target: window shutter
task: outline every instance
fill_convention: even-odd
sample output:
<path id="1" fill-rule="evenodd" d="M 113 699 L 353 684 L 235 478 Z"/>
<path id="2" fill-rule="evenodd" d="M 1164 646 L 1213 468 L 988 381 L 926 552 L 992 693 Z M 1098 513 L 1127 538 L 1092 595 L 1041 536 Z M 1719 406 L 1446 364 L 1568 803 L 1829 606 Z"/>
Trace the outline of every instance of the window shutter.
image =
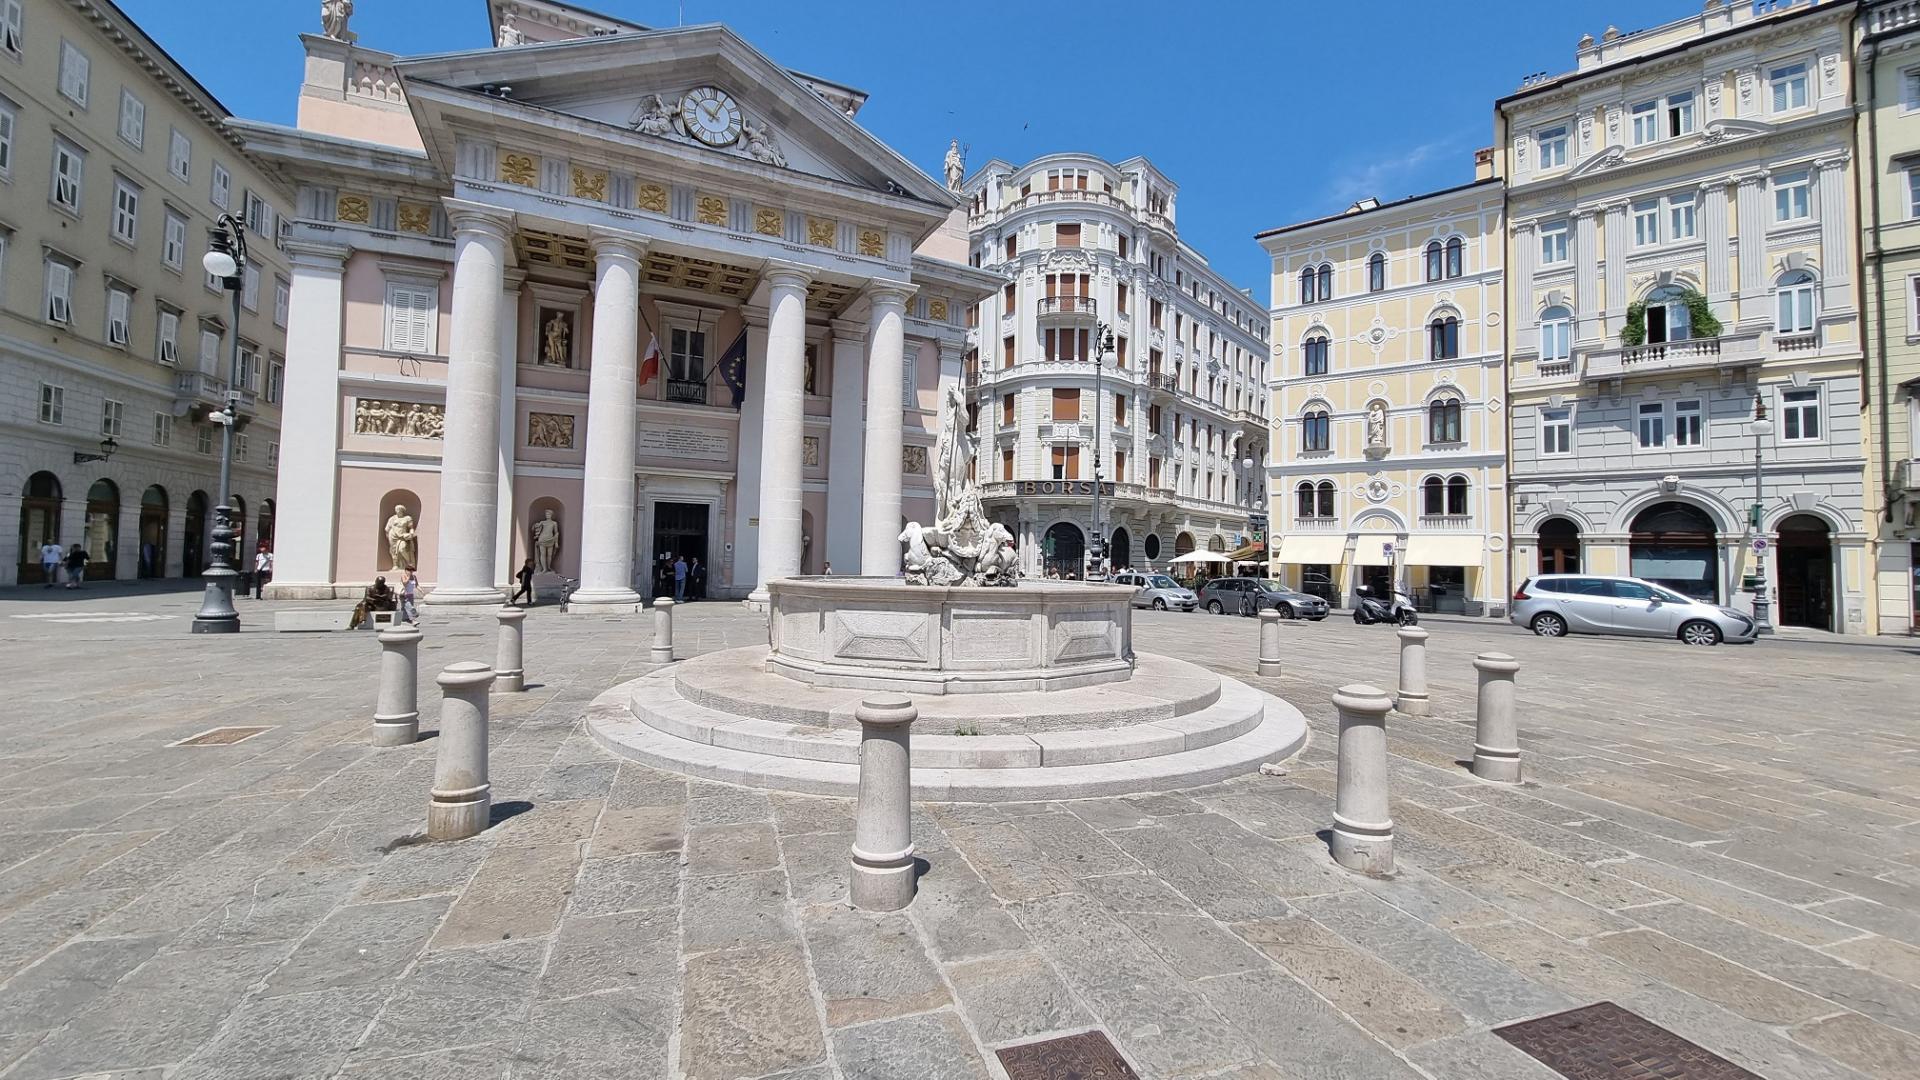
<path id="1" fill-rule="evenodd" d="M 178 355 L 178 316 L 171 312 L 162 312 L 159 319 L 159 333 L 160 339 L 159 362 L 169 365 L 177 365 Z"/>
<path id="2" fill-rule="evenodd" d="M 123 291 L 109 290 L 108 336 L 111 343 L 118 345 L 127 345 L 129 335 L 128 320 L 129 295 Z"/>

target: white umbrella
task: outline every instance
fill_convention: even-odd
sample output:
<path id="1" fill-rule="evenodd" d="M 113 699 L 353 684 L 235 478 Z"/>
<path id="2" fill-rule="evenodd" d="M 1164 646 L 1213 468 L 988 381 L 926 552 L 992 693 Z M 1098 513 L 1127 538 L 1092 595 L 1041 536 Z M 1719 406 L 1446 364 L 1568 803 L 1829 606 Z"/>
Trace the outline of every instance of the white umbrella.
<path id="1" fill-rule="evenodd" d="M 1209 551 L 1196 550 L 1185 555 L 1179 556 L 1170 560 L 1170 564 L 1188 564 L 1211 563 L 1228 564 L 1230 561 L 1225 555 Z"/>

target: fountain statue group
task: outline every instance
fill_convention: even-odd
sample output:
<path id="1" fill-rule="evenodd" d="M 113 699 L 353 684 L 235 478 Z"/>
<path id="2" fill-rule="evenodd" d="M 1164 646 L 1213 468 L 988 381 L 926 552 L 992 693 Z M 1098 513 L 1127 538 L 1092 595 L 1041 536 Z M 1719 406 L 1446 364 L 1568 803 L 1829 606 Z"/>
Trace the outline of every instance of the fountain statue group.
<path id="1" fill-rule="evenodd" d="M 943 586 L 1015 586 L 1019 577 L 1014 539 L 1005 526 L 985 518 L 971 466 L 976 452 L 974 437 L 969 433 L 964 398 L 957 384 L 948 388 L 943 405 L 942 423 L 934 454 L 935 521 L 930 525 L 910 521 L 898 538 L 905 544 L 905 577 L 908 584 Z"/>

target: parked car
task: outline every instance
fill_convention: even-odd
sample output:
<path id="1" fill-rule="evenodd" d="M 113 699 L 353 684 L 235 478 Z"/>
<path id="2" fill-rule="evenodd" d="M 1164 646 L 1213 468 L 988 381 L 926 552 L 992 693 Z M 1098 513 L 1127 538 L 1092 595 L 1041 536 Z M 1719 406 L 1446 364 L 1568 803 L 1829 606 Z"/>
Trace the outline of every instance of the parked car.
<path id="1" fill-rule="evenodd" d="M 1198 606 L 1198 598 L 1192 590 L 1181 585 L 1166 574 L 1135 571 L 1119 571 L 1112 578 L 1113 584 L 1132 585 L 1138 589 L 1131 602 L 1134 607 L 1148 607 L 1158 610 L 1176 609 L 1191 612 Z"/>
<path id="2" fill-rule="evenodd" d="M 1742 612 L 1701 601 L 1644 580 L 1628 577 L 1596 575 L 1548 575 L 1527 579 L 1515 593 L 1509 621 L 1545 637 L 1557 637 L 1572 633 L 1584 633 L 1676 638 L 1690 645 L 1715 646 L 1723 641 L 1741 643 L 1751 642 L 1757 637 L 1755 621 Z"/>
<path id="3" fill-rule="evenodd" d="M 1273 608 L 1286 618 L 1304 618 L 1315 621 L 1327 618 L 1330 608 L 1324 599 L 1290 589 L 1269 578 L 1241 577 L 1212 578 L 1199 592 L 1200 604 L 1213 614 L 1241 613 L 1251 598 L 1255 603 L 1255 609 Z"/>

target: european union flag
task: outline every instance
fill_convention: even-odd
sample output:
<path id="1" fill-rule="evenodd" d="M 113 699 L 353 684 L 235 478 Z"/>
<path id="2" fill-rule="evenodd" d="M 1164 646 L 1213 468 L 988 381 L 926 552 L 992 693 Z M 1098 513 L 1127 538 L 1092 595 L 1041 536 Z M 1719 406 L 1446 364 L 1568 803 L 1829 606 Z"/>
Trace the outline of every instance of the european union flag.
<path id="1" fill-rule="evenodd" d="M 746 391 L 746 377 L 745 366 L 747 350 L 747 334 L 743 328 L 738 337 L 721 356 L 719 366 L 724 380 L 733 394 L 733 407 L 737 409 L 741 407 Z"/>

